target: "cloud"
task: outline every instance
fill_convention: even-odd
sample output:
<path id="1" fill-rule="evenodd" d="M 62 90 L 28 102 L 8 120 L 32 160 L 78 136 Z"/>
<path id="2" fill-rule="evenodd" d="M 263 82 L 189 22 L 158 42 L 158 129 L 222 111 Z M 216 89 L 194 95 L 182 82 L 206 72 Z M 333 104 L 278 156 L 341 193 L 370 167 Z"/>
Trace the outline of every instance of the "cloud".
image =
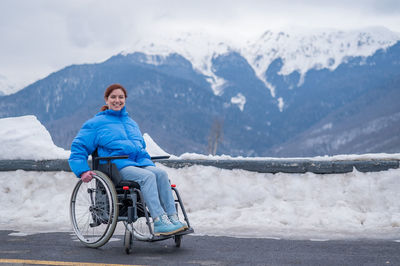
<path id="1" fill-rule="evenodd" d="M 379 1 L 372 1 L 374 2 L 372 6 L 373 8 L 371 11 L 371 13 L 376 13 L 384 15 L 392 15 L 396 16 L 400 15 L 400 2 L 397 0 L 383 0 Z"/>

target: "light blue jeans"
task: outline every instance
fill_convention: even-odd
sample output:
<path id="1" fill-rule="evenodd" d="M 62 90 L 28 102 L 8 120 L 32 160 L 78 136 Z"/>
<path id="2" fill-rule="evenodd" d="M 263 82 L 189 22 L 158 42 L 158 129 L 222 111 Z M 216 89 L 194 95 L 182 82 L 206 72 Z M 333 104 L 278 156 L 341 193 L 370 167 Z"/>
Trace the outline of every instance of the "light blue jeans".
<path id="1" fill-rule="evenodd" d="M 175 203 L 171 187 L 167 173 L 165 171 L 154 166 L 139 167 L 131 166 L 127 166 L 120 170 L 120 172 L 122 179 L 134 181 L 138 183 L 146 204 L 149 210 L 152 217 L 154 218 L 158 217 L 163 214 L 172 215 L 176 213 Z"/>

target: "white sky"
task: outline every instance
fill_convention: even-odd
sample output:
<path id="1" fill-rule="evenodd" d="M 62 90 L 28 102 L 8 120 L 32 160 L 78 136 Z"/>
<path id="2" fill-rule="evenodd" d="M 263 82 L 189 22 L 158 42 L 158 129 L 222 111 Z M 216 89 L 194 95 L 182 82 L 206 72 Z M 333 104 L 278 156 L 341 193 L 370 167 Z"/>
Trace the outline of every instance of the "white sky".
<path id="1" fill-rule="evenodd" d="M 154 0 L 150 1 L 122 0 L 70 0 L 66 1 L 40 0 L 0 0 L 0 89 L 7 84 L 20 88 L 68 65 L 102 61 L 124 50 L 129 50 L 138 39 L 155 39 L 162 34 L 174 34 L 184 31 L 200 31 L 236 40 L 240 40 L 261 35 L 264 31 L 280 29 L 294 26 L 298 27 L 313 28 L 357 29 L 372 26 L 383 26 L 393 31 L 400 32 L 400 0 L 356 0 L 352 1 L 342 0 L 331 1 L 313 0 L 290 1 L 258 0 L 235 1 L 229 0 L 212 1 L 206 0 L 201 1 L 183 0 L 168 1 Z"/>

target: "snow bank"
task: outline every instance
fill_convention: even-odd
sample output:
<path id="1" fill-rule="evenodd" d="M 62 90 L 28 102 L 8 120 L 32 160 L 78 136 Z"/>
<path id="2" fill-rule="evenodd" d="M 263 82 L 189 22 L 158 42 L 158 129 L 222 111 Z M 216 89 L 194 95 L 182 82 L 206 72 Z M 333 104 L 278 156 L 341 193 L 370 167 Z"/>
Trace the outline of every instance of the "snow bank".
<path id="1" fill-rule="evenodd" d="M 267 174 L 255 173 L 242 170 L 225 170 L 212 167 L 194 166 L 189 168 L 175 169 L 164 168 L 169 174 L 173 182 L 177 183 L 185 200 L 185 205 L 198 232 L 206 234 L 261 237 L 327 238 L 356 237 L 400 238 L 400 205 L 397 194 L 400 188 L 398 178 L 400 173 L 399 169 L 375 173 L 362 173 L 355 171 L 347 174 L 319 175 L 311 173 L 299 174 Z"/>
<path id="2" fill-rule="evenodd" d="M 34 159 L 38 160 L 53 159 L 64 159 L 69 157 L 69 152 L 56 146 L 53 142 L 49 133 L 43 125 L 39 122 L 35 116 L 31 115 L 26 116 L 0 119 L 0 138 L 1 142 L 0 149 L 0 159 Z"/>
<path id="3" fill-rule="evenodd" d="M 152 156 L 161 156 L 170 155 L 160 147 L 158 145 L 150 136 L 149 134 L 145 133 L 143 135 L 144 140 L 146 144 L 146 149 L 148 153 Z"/>
<path id="4" fill-rule="evenodd" d="M 177 184 L 191 222 L 197 234 L 248 237 L 314 239 L 367 238 L 400 239 L 400 202 L 398 198 L 400 169 L 374 173 L 353 172 L 348 174 L 318 175 L 310 173 L 302 174 L 262 174 L 239 170 L 226 170 L 213 167 L 195 166 L 179 169 L 173 169 L 158 165 L 169 173 L 172 183 Z M 0 172 L 0 230 L 15 230 L 27 233 L 53 231 L 71 231 L 68 212 L 70 195 L 77 180 L 72 173 L 60 172 L 27 172 L 21 170 L 14 172 Z"/>

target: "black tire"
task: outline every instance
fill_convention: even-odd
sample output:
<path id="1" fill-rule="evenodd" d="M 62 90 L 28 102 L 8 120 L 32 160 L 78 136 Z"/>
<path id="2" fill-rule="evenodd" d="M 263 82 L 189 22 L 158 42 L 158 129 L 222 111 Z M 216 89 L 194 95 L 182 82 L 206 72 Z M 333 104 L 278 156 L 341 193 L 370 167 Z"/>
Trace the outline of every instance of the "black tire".
<path id="1" fill-rule="evenodd" d="M 76 235 L 81 242 L 88 247 L 97 248 L 107 243 L 113 234 L 118 220 L 118 215 L 117 194 L 114 185 L 109 177 L 103 173 L 98 171 L 94 171 L 96 174 L 90 182 L 86 183 L 79 180 L 75 187 L 71 196 L 70 205 L 70 217 L 73 228 Z"/>
<path id="2" fill-rule="evenodd" d="M 174 237 L 175 245 L 178 249 L 181 245 L 182 237 L 182 235 L 175 235 Z"/>
<path id="3" fill-rule="evenodd" d="M 126 254 L 130 254 L 132 251 L 132 243 L 133 241 L 132 236 L 132 232 L 125 228 L 124 245 L 125 250 Z"/>

